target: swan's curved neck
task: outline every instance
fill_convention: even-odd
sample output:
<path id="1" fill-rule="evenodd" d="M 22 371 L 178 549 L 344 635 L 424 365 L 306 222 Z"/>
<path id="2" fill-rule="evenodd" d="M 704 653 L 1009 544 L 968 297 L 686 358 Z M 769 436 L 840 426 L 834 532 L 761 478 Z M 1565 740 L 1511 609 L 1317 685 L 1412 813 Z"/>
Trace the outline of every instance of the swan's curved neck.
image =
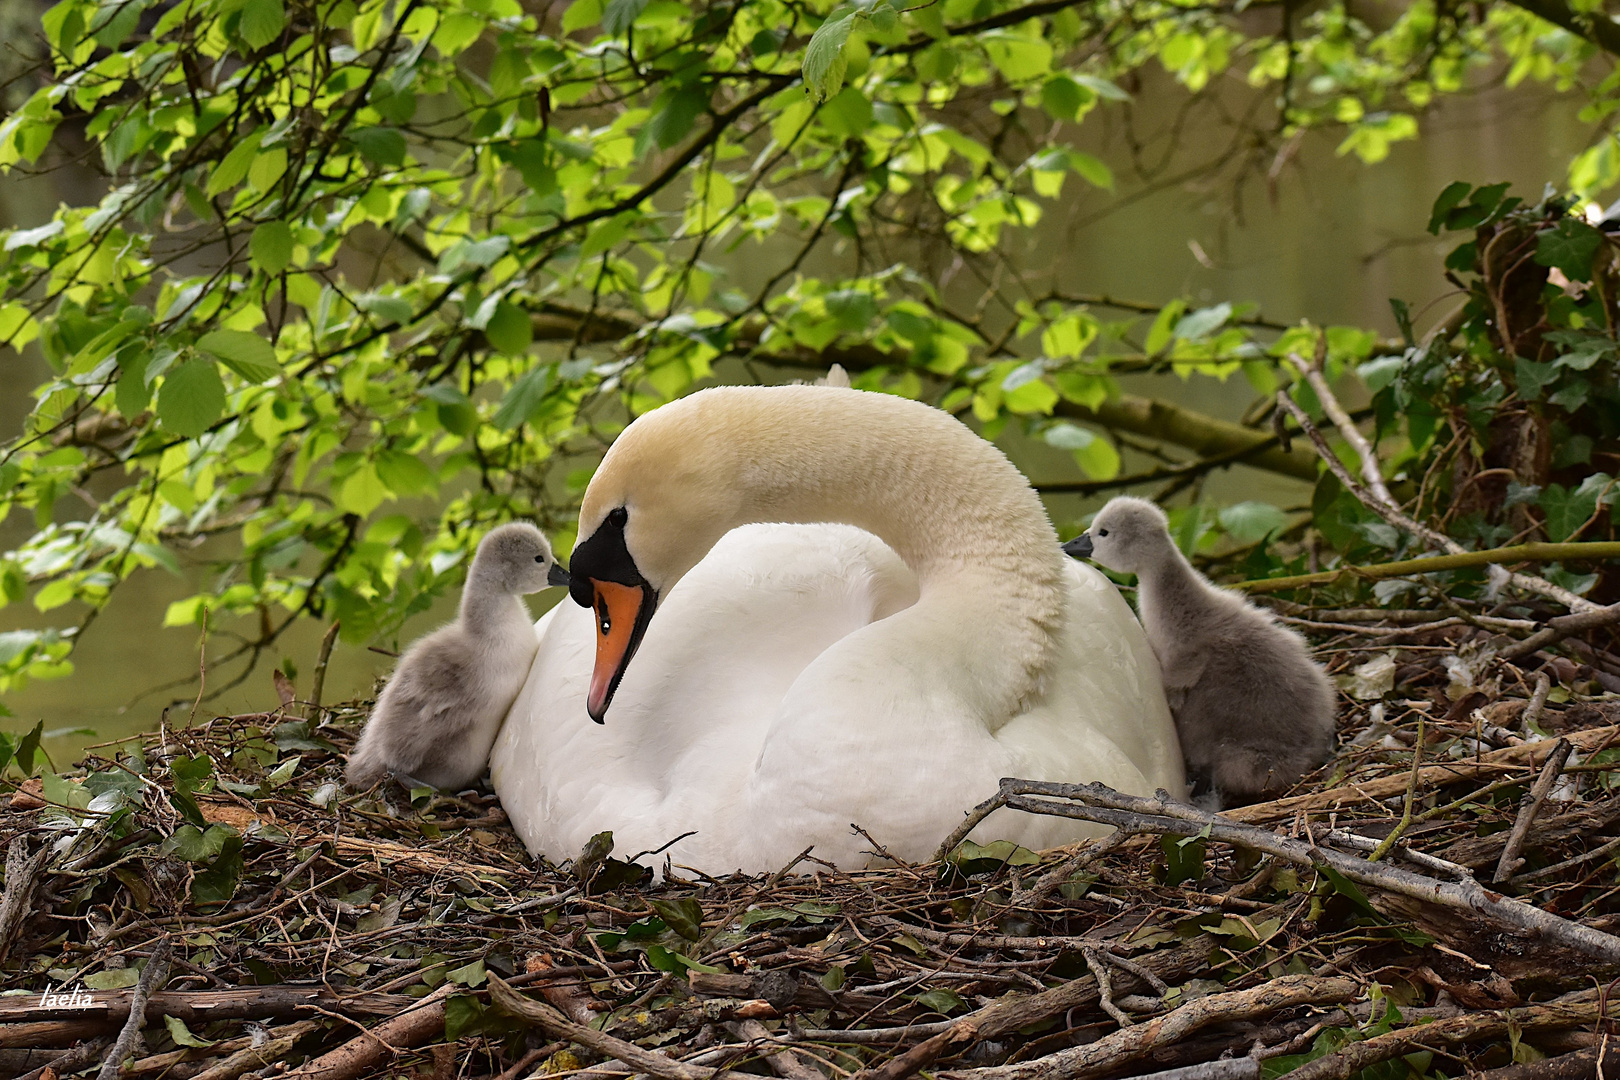
<path id="1" fill-rule="evenodd" d="M 656 445 L 700 448 L 678 489 L 702 486 L 699 503 L 708 508 L 701 537 L 686 533 L 687 551 L 669 560 L 684 574 L 729 529 L 754 522 L 844 522 L 882 538 L 917 574 L 921 593 L 917 611 L 932 619 L 926 633 L 962 637 L 956 648 L 936 650 L 974 668 L 962 676 L 981 681 L 990 698 L 1021 703 L 1039 692 L 1066 601 L 1065 562 L 1055 532 L 1034 490 L 1001 452 L 944 412 L 888 395 L 815 387 L 715 389 L 649 414 L 642 422 L 669 414 L 654 430 Z M 657 471 L 651 459 L 638 466 Z"/>

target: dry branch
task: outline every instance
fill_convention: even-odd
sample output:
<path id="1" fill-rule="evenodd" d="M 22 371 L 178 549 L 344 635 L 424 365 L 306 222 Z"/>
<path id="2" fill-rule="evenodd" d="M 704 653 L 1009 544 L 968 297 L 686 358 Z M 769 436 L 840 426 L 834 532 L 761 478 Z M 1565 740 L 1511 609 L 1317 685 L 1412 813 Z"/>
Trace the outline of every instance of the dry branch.
<path id="1" fill-rule="evenodd" d="M 1224 811 L 1222 816 L 1230 820 L 1248 823 L 1293 819 L 1298 814 L 1330 811 L 1384 799 L 1403 793 L 1408 785 L 1408 776 L 1401 774 Z M 1418 772 L 1419 789 L 1498 775 L 1515 770 L 1540 766 L 1555 744 L 1550 740 L 1518 744 L 1470 758 L 1422 767 Z M 1586 753 L 1608 744 L 1620 735 L 1620 726 L 1608 725 L 1570 733 L 1567 738 L 1579 752 Z"/>
<path id="2" fill-rule="evenodd" d="M 135 1050 L 144 1022 L 146 1005 L 153 992 L 161 987 L 167 978 L 170 965 L 171 947 L 167 940 L 162 940 L 157 946 L 132 991 L 128 1016 L 120 1032 L 102 1062 L 98 1080 L 116 1080 L 122 1069 L 123 1060 Z"/>
<path id="3" fill-rule="evenodd" d="M 310 1061 L 286 1074 L 287 1080 L 352 1080 L 380 1063 L 393 1057 L 401 1049 L 412 1048 L 443 1034 L 445 1019 L 445 1001 L 456 986 L 447 980 L 426 997 L 334 1050 Z M 235 1080 L 222 1074 L 208 1080 Z"/>
<path id="4" fill-rule="evenodd" d="M 683 1063 L 571 1021 L 551 1006 L 522 995 L 492 972 L 489 977 L 491 997 L 495 1004 L 510 1015 L 533 1023 L 548 1035 L 567 1040 L 663 1080 L 708 1080 L 715 1075 L 716 1069 Z"/>
<path id="5" fill-rule="evenodd" d="M 1255 1017 L 1302 1005 L 1343 1003 L 1353 1000 L 1362 993 L 1359 983 L 1347 978 L 1296 975 L 1277 978 L 1253 988 L 1196 999 L 1166 1014 L 1115 1032 L 1090 1044 L 1063 1050 L 1040 1059 L 1003 1066 L 954 1071 L 940 1074 L 953 1080 L 1081 1080 L 1113 1071 L 1157 1048 L 1175 1044 L 1203 1027 Z"/>
<path id="6" fill-rule="evenodd" d="M 1493 876 L 1493 883 L 1504 883 L 1525 861 L 1519 856 L 1531 827 L 1573 750 L 1568 740 L 1560 739 L 1551 753 L 1530 792 L 1526 794 Z"/>
<path id="7" fill-rule="evenodd" d="M 11 946 L 21 931 L 22 924 L 32 907 L 32 898 L 51 855 L 51 846 L 48 842 L 30 857 L 27 853 L 27 834 L 20 834 L 13 838 L 7 849 L 4 896 L 0 898 L 0 964 L 5 962 Z"/>
<path id="8" fill-rule="evenodd" d="M 1253 594 L 1276 592 L 1334 583 L 1349 578 L 1357 578 L 1369 581 L 1493 565 L 1507 565 L 1526 562 L 1551 562 L 1572 559 L 1620 559 L 1620 540 L 1567 543 L 1527 543 L 1508 547 L 1410 559 L 1372 565 L 1347 567 L 1321 572 L 1239 582 L 1232 586 Z"/>
<path id="9" fill-rule="evenodd" d="M 1163 791 L 1153 798 L 1125 795 L 1099 784 L 1081 785 L 1048 784 L 1005 778 L 1000 784 L 1006 807 L 1162 833 L 1191 833 L 1207 828 L 1212 839 L 1239 844 L 1306 866 L 1327 866 L 1353 882 L 1423 901 L 1471 911 L 1506 926 L 1532 931 L 1551 941 L 1608 963 L 1620 964 L 1620 938 L 1486 890 L 1471 878 L 1446 882 L 1282 836 L 1172 801 Z"/>
<path id="10" fill-rule="evenodd" d="M 165 1015 L 172 1015 L 192 1026 L 225 1019 L 287 1019 L 306 1015 L 317 1009 L 355 1016 L 390 1016 L 411 1005 L 415 1000 L 401 995 L 377 993 L 340 994 L 319 986 L 272 985 L 200 991 L 158 991 L 146 999 L 145 1020 L 149 1023 L 161 1022 Z M 78 996 L 82 1006 L 40 1006 L 37 997 L 0 997 L 0 1024 L 54 1020 L 122 1023 L 130 1013 L 132 995 L 129 990 L 92 991 Z"/>
<path id="11" fill-rule="evenodd" d="M 1602 1012 L 1601 1004 L 1594 1000 L 1558 1002 L 1516 1009 L 1475 1012 L 1402 1029 L 1349 1044 L 1340 1050 L 1310 1062 L 1289 1074 L 1290 1080 L 1345 1080 L 1369 1066 L 1420 1050 L 1503 1036 L 1514 1026 L 1525 1032 L 1583 1026 L 1596 1022 Z M 1591 997 L 1591 992 L 1583 992 L 1582 996 Z"/>

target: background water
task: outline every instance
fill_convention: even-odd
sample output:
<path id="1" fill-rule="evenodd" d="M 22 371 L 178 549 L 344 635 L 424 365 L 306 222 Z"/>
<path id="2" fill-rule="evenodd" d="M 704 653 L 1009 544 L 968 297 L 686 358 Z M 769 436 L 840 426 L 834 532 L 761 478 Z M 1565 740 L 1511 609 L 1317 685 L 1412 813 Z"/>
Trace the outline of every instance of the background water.
<path id="1" fill-rule="evenodd" d="M 1433 198 L 1451 180 L 1511 181 L 1517 194 L 1534 199 L 1548 181 L 1560 185 L 1567 161 L 1596 134 L 1575 117 L 1580 102 L 1534 86 L 1451 98 L 1424 118 L 1420 140 L 1395 145 L 1388 160 L 1371 167 L 1336 155 L 1333 135 L 1307 135 L 1270 184 L 1254 169 L 1240 185 L 1230 170 L 1186 183 L 1165 181 L 1225 151 L 1232 135 L 1215 124 L 1193 124 L 1170 138 L 1177 91 L 1149 80 L 1138 90 L 1130 132 L 1118 116 L 1099 111 L 1088 120 L 1077 144 L 1109 162 L 1119 180 L 1113 192 L 1090 189 L 1071 177 L 1059 202 L 1049 205 L 1028 265 L 1056 268 L 1063 289 L 1159 304 L 1180 296 L 1201 302 L 1254 301 L 1271 320 L 1358 324 L 1394 334 L 1387 298 L 1404 297 L 1425 326 L 1447 310 L 1440 262 L 1449 245 L 1423 232 Z M 198 670 L 197 630 L 160 627 L 167 603 L 195 592 L 207 573 L 204 549 L 183 557 L 184 578 L 152 570 L 125 583 L 85 634 L 73 658 L 79 673 L 63 680 L 32 683 L 3 702 L 17 715 L 0 725 L 27 730 L 39 719 L 58 734 L 45 744 L 60 765 L 72 761 L 84 745 L 157 726 L 171 701 L 189 699 L 168 713 L 168 724 L 186 723 L 196 687 L 158 689 Z M 95 199 L 96 177 L 71 168 L 0 183 L 0 223 L 32 226 L 46 221 L 57 202 Z M 1254 400 L 1245 380 L 1183 382 L 1172 375 L 1128 379 L 1127 390 L 1170 399 L 1235 421 Z M 1258 497 L 1287 506 L 1305 501 L 1306 485 L 1239 467 L 1211 476 L 1203 497 L 1222 503 Z M 0 438 L 16 432 L 46 369 L 33 351 L 0 359 Z M 393 661 L 383 654 L 339 643 L 334 652 L 324 697 L 329 701 L 367 694 Z M 1069 456 L 1013 434 L 1002 442 L 1034 482 L 1082 480 Z M 269 657 L 245 682 L 202 704 L 199 716 L 273 707 Z M 305 691 L 324 626 L 311 622 L 288 630 L 277 655 L 292 658 Z M 83 614 L 71 607 L 40 614 L 25 604 L 0 609 L 0 630 L 75 623 Z M 1145 140 L 1166 158 L 1155 177 L 1133 174 L 1130 142 Z M 454 615 L 449 599 L 405 626 L 401 639 L 408 640 Z M 1070 523 L 1092 506 L 1076 497 L 1055 497 L 1049 501 L 1055 520 Z M 33 531 L 32 518 L 16 513 L 0 526 L 0 542 L 14 545 Z M 552 590 L 529 600 L 537 615 L 563 595 Z M 209 670 L 211 691 L 232 680 L 235 670 Z"/>

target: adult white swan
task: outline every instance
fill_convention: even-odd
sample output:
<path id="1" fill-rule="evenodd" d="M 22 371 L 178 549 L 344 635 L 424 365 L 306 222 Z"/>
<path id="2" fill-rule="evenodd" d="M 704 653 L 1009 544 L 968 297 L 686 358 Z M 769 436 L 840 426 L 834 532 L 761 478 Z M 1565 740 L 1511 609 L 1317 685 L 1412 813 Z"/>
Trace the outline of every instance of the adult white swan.
<path id="1" fill-rule="evenodd" d="M 503 805 L 532 854 L 558 859 L 576 854 L 592 833 L 611 828 L 620 852 L 650 850 L 695 829 L 671 850 L 674 861 L 710 872 L 776 870 L 812 843 L 817 856 L 847 867 L 865 864 L 871 844 L 850 831 L 857 822 L 897 856 L 921 860 L 1003 776 L 1109 784 L 1126 792 L 1183 791 L 1181 756 L 1153 657 L 1135 617 L 1104 577 L 1064 556 L 1036 494 L 1002 453 L 944 412 L 898 397 L 829 387 L 715 387 L 637 418 L 614 442 L 586 492 L 571 566 L 573 598 L 540 619 L 537 659 L 492 751 L 491 772 Z M 1081 823 L 1001 811 L 977 832 L 1047 848 L 1088 834 Z"/>

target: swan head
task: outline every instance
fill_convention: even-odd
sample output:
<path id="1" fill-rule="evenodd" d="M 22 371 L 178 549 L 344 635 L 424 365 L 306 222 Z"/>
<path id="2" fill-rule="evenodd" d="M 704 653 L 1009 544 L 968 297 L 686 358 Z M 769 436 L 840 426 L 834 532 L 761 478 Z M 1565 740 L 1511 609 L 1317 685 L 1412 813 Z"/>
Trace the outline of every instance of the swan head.
<path id="1" fill-rule="evenodd" d="M 1077 558 L 1088 558 L 1110 569 L 1125 573 L 1140 573 L 1143 569 L 1162 562 L 1171 544 L 1168 529 L 1168 520 L 1163 510 L 1153 503 L 1136 497 L 1122 496 L 1113 499 L 1097 514 L 1087 532 L 1063 545 L 1065 553 Z"/>
<path id="2" fill-rule="evenodd" d="M 485 536 L 479 544 L 469 575 L 469 581 L 497 593 L 520 595 L 537 592 L 549 586 L 565 586 L 569 584 L 569 573 L 558 565 L 550 545 L 538 528 L 525 522 L 514 522 L 497 527 Z"/>
<path id="3" fill-rule="evenodd" d="M 701 394 L 663 406 L 635 420 L 615 441 L 596 472 L 582 501 L 579 537 L 570 559 L 570 595 L 580 605 L 594 610 L 597 627 L 596 661 L 587 699 L 587 712 L 600 723 L 661 599 L 742 518 L 742 499 L 731 479 L 748 455 L 739 440 L 710 427 L 689 404 Z"/>

